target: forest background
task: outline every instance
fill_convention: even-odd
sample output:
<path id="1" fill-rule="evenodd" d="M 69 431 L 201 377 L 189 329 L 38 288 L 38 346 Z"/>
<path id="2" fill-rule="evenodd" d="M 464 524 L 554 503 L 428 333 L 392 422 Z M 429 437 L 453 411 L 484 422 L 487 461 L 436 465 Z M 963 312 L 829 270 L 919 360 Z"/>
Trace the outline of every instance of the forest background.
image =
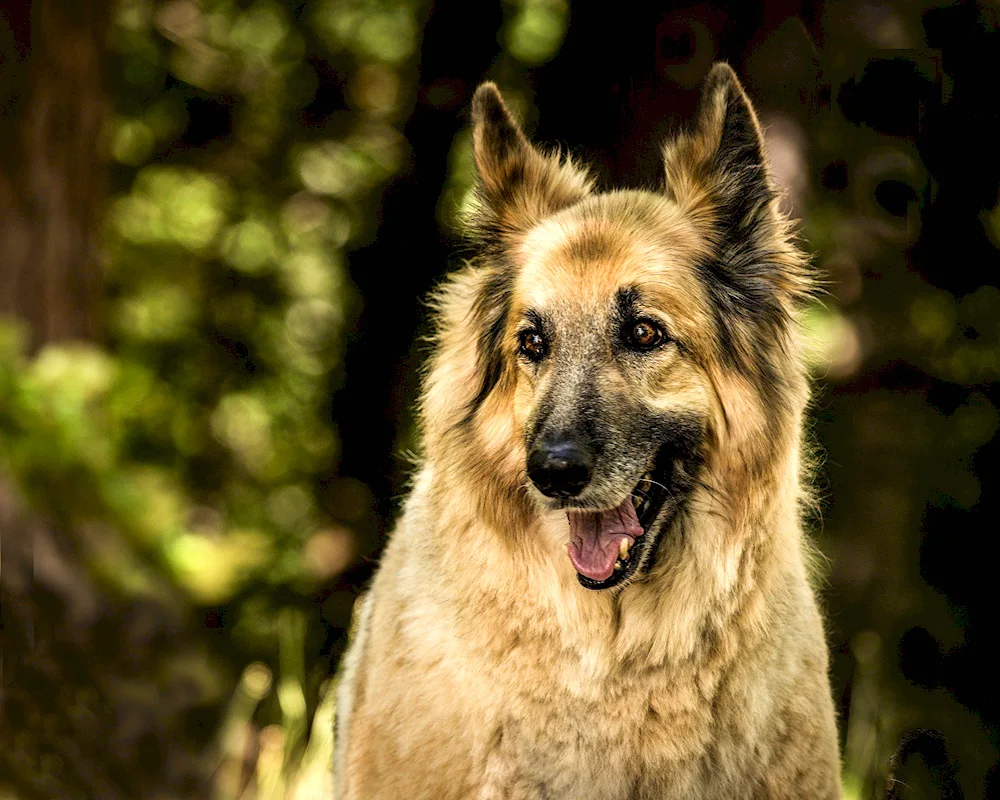
<path id="1" fill-rule="evenodd" d="M 659 147 L 696 109 L 699 82 L 718 58 L 735 66 L 766 123 L 769 157 L 829 291 L 807 314 L 816 391 L 809 427 L 819 450 L 822 509 L 811 527 L 827 562 L 823 588 L 849 798 L 882 796 L 890 756 L 904 731 L 921 727 L 943 731 L 967 797 L 1000 796 L 1000 702 L 988 646 L 998 638 L 992 550 L 998 519 L 1000 364 L 1000 81 L 1000 6 L 993 2 L 775 0 L 719 3 L 602 4 L 551 0 L 79 0 L 4 0 L 0 19 L 0 798 L 314 798 L 325 790 L 334 707 L 330 688 L 357 596 L 370 576 L 407 486 L 428 291 L 463 255 L 460 220 L 473 182 L 467 103 L 480 80 L 495 79 L 536 140 L 568 147 L 593 164 L 604 186 L 662 184 Z"/>

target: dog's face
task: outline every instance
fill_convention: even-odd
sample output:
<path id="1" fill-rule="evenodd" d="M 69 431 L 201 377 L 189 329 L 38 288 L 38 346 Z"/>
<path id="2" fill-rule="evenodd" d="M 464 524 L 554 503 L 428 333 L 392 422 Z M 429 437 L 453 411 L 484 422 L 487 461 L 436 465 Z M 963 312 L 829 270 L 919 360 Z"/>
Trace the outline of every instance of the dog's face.
<path id="1" fill-rule="evenodd" d="M 471 307 L 452 332 L 457 353 L 465 333 L 476 336 L 475 386 L 458 425 L 475 434 L 462 442 L 491 442 L 482 450 L 515 454 L 485 466 L 491 480 L 521 492 L 539 512 L 566 512 L 569 557 L 584 587 L 602 589 L 625 584 L 652 564 L 662 535 L 701 480 L 700 474 L 735 426 L 762 440 L 781 411 L 773 406 L 786 380 L 789 320 L 797 300 L 809 291 L 809 280 L 777 207 L 765 166 L 759 125 L 734 73 L 722 64 L 709 75 L 697 127 L 665 148 L 666 186 L 663 192 L 633 191 L 595 193 L 586 174 L 566 159 L 540 153 L 527 141 L 491 83 L 479 88 L 473 103 L 475 158 L 480 179 L 478 212 L 472 223 L 481 251 Z M 463 374 L 458 354 L 447 367 L 453 376 Z"/>
<path id="2" fill-rule="evenodd" d="M 712 406 L 712 386 L 697 361 L 698 329 L 711 323 L 692 265 L 703 248 L 698 235 L 668 201 L 636 192 L 594 196 L 532 228 L 509 256 L 515 274 L 508 318 L 508 344 L 514 364 L 514 402 L 523 437 L 528 490 L 541 508 L 566 509 L 571 529 L 569 555 L 582 583 L 589 588 L 603 588 L 627 581 L 649 557 L 665 521 L 689 489 L 696 471 Z"/>

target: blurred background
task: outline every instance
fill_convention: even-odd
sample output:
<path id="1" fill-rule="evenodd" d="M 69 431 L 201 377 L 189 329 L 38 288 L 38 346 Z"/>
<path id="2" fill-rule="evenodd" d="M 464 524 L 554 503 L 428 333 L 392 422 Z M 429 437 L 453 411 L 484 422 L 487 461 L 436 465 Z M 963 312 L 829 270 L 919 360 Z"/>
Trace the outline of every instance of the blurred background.
<path id="1" fill-rule="evenodd" d="M 1000 80 L 1000 4 L 917 0 L 778 0 L 717 3 L 604 4 L 562 0 L 3 0 L 0 20 L 0 798 L 214 798 L 317 798 L 325 791 L 334 710 L 331 686 L 356 598 L 370 576 L 405 491 L 426 311 L 422 298 L 463 253 L 459 221 L 473 180 L 467 104 L 478 81 L 494 79 L 537 141 L 566 146 L 594 164 L 603 186 L 657 186 L 662 180 L 658 147 L 696 110 L 699 82 L 717 58 L 737 68 L 766 125 L 771 161 L 830 293 L 807 314 L 817 391 L 810 426 L 821 456 L 818 480 L 823 503 L 812 529 L 828 562 L 824 590 L 848 798 L 882 797 L 890 757 L 904 731 L 923 726 L 944 732 L 966 797 L 1000 796 L 1000 698 L 989 643 L 997 638 L 993 544 L 998 528 L 1000 361 Z"/>

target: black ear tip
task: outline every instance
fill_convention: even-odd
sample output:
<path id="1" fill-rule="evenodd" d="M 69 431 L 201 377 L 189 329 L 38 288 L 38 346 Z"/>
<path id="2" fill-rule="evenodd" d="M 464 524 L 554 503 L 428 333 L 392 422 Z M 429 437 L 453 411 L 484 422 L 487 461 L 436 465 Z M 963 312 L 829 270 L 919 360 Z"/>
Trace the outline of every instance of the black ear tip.
<path id="1" fill-rule="evenodd" d="M 506 108 L 498 87 L 495 83 L 489 81 L 481 84 L 474 93 L 472 101 L 472 110 L 473 118 L 477 120 L 496 116 L 502 114 L 506 115 Z"/>
<path id="2" fill-rule="evenodd" d="M 734 88 L 742 92 L 742 87 L 736 73 L 728 63 L 720 61 L 714 64 L 708 74 L 704 82 L 704 91 L 706 95 L 711 93 L 719 89 L 725 89 Z"/>
<path id="3" fill-rule="evenodd" d="M 506 157 L 515 149 L 527 146 L 527 142 L 516 120 L 507 107 L 496 84 L 487 81 L 477 88 L 472 101 L 472 117 L 474 132 L 474 140 L 484 146 L 484 152 L 490 151 L 494 157 Z"/>

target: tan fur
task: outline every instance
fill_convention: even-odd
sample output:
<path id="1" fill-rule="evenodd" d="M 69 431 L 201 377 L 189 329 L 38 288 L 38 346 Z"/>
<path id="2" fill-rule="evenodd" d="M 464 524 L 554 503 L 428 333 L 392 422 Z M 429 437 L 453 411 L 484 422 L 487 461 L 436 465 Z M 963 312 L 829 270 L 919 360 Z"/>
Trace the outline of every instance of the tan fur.
<path id="1" fill-rule="evenodd" d="M 744 374 L 722 359 L 709 296 L 693 265 L 709 255 L 717 197 L 707 163 L 719 147 L 726 90 L 745 97 L 729 67 L 714 68 L 698 129 L 666 150 L 668 193 L 594 193 L 577 168 L 536 152 L 519 132 L 493 136 L 499 98 L 477 96 L 476 156 L 483 187 L 479 232 L 504 253 L 503 265 L 487 257 L 452 276 L 436 296 L 437 334 L 422 397 L 423 462 L 375 578 L 339 693 L 337 778 L 343 800 L 476 798 L 624 800 L 718 798 L 837 798 L 840 794 L 837 742 L 822 624 L 807 573 L 809 547 L 802 530 L 802 415 L 809 395 L 793 316 L 807 285 L 807 271 L 773 202 L 759 213 L 778 270 L 772 288 L 789 321 L 774 328 L 771 355 L 781 393 L 778 405 L 765 400 L 752 372 Z M 560 319 L 597 324 L 620 286 L 634 286 L 679 343 L 632 367 L 602 366 L 600 386 L 656 411 L 683 410 L 704 419 L 705 457 L 699 482 L 649 571 L 619 590 L 582 589 L 567 555 L 567 515 L 542 503 L 525 478 L 525 434 L 546 381 L 516 359 L 518 322 L 527 308 L 556 308 Z M 500 343 L 504 359 L 495 384 L 479 405 L 474 402 L 484 376 L 482 297 L 502 269 L 514 270 Z M 734 319 L 735 336 L 751 323 Z M 573 347 L 557 337 L 553 347 Z"/>

